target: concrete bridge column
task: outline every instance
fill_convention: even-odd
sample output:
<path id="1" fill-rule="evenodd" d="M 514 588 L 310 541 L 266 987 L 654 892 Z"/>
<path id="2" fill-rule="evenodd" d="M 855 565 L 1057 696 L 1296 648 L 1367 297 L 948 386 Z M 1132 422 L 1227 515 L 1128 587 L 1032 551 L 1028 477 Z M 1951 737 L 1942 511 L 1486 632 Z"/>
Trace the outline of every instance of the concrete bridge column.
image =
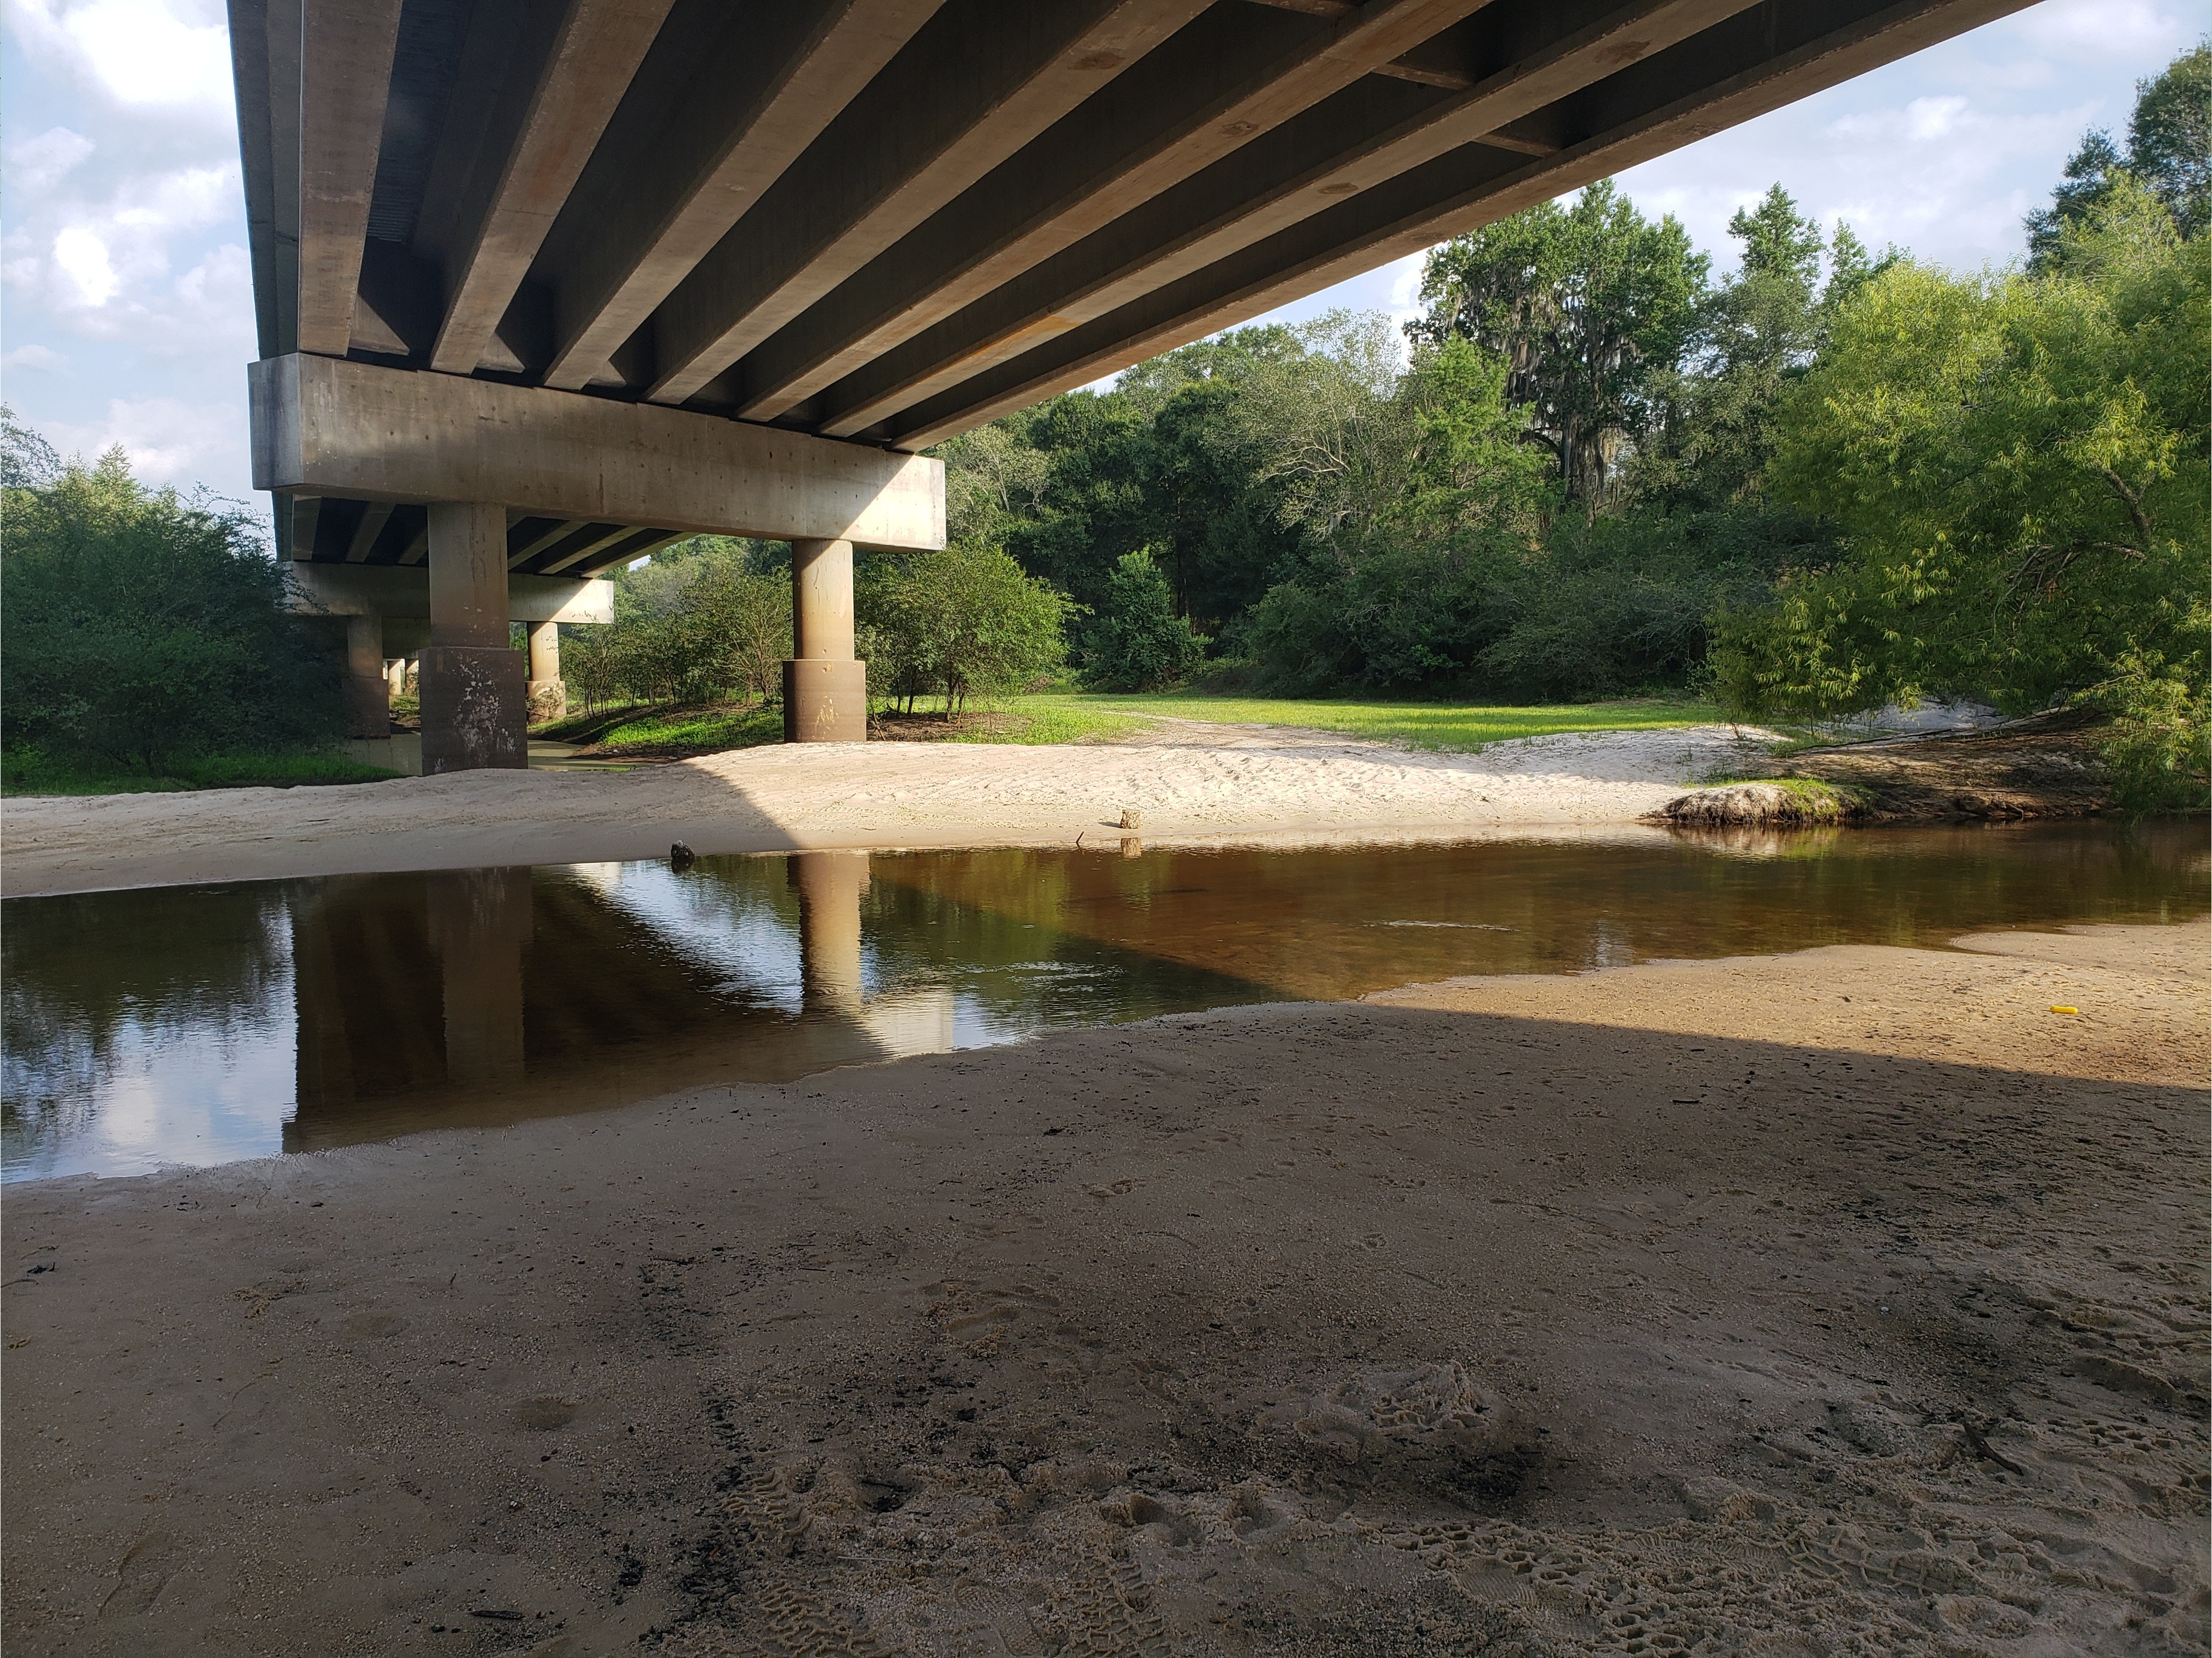
<path id="1" fill-rule="evenodd" d="M 565 689 L 560 670 L 558 623 L 549 621 L 531 625 L 528 631 L 528 668 L 527 698 L 531 720 L 559 720 L 567 713 Z"/>
<path id="2" fill-rule="evenodd" d="M 390 737 L 389 691 L 386 682 L 381 617 L 374 614 L 347 616 L 346 668 L 344 691 L 347 736 L 356 738 L 378 739 Z"/>
<path id="3" fill-rule="evenodd" d="M 858 742 L 866 740 L 866 665 L 854 659 L 853 547 L 849 540 L 793 540 L 794 659 L 784 664 L 784 720 L 786 742 Z"/>
<path id="4" fill-rule="evenodd" d="M 509 648 L 506 512 L 501 506 L 483 503 L 437 502 L 428 507 L 428 599 L 431 641 L 422 654 L 419 675 L 424 775 L 485 768 L 521 768 L 526 766 L 527 664 L 523 653 Z"/>

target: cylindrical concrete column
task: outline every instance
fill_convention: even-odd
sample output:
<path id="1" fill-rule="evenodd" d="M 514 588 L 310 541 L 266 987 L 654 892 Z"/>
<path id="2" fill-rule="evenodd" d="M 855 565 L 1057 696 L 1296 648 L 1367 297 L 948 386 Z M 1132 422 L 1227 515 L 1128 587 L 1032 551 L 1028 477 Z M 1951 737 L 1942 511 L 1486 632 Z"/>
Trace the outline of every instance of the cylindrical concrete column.
<path id="1" fill-rule="evenodd" d="M 857 1012 L 863 1001 L 861 900 L 869 885 L 869 854 L 865 852 L 829 851 L 791 854 L 789 867 L 800 899 L 801 959 L 803 1005 L 811 1011 Z"/>
<path id="2" fill-rule="evenodd" d="M 564 683 L 561 678 L 558 623 L 550 621 L 530 625 L 528 632 L 528 695 L 530 720 L 536 721 L 561 719 L 567 711 Z"/>
<path id="3" fill-rule="evenodd" d="M 853 544 L 842 540 L 794 540 L 793 549 L 794 658 L 804 660 L 852 660 L 854 647 Z"/>
<path id="4" fill-rule="evenodd" d="M 785 664 L 785 738 L 788 742 L 865 741 L 866 733 L 866 666 L 854 659 L 853 548 L 850 541 L 834 540 L 793 540 L 793 555 L 794 659 Z"/>
<path id="5" fill-rule="evenodd" d="M 388 689 L 385 677 L 381 617 L 373 614 L 348 616 L 344 688 L 347 735 L 356 738 L 381 739 L 390 736 Z"/>
<path id="6" fill-rule="evenodd" d="M 432 503 L 428 515 L 430 646 L 422 652 L 420 672 L 423 771 L 427 774 L 481 768 L 521 768 L 526 765 L 527 665 L 523 653 L 508 648 L 506 512 L 495 503 Z"/>

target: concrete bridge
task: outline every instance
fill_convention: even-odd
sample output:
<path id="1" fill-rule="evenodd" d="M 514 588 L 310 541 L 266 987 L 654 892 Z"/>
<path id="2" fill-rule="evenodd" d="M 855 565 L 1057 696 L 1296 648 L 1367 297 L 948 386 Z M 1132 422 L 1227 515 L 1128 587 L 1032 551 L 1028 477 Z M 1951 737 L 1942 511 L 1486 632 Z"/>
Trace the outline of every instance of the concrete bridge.
<path id="1" fill-rule="evenodd" d="M 786 736 L 799 741 L 865 738 L 865 668 L 852 659 L 852 548 L 929 549 L 945 537 L 942 465 L 915 452 L 942 439 L 1787 103 L 2016 9 L 2027 0 L 229 0 L 261 359 L 251 370 L 256 487 L 276 492 L 279 551 L 313 569 L 307 603 L 347 615 L 357 726 L 375 734 L 395 623 L 421 627 L 424 769 L 522 765 L 529 681 L 557 682 L 556 622 L 604 618 L 607 588 L 592 575 L 695 532 L 786 538 L 794 545 L 796 641 L 786 673 Z M 530 661 L 507 646 L 511 619 L 534 624 Z"/>

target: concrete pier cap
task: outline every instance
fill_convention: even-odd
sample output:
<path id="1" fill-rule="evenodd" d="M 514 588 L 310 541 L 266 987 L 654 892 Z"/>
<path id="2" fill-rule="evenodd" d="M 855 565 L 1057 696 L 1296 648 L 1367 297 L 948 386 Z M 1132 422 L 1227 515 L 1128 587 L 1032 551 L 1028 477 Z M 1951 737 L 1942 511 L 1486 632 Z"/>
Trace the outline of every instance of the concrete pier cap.
<path id="1" fill-rule="evenodd" d="M 696 532 L 788 540 L 793 547 L 794 646 L 784 673 L 787 741 L 862 741 L 866 736 L 866 667 L 853 654 L 854 548 L 934 549 L 945 544 L 944 471 L 940 461 L 673 409 L 298 354 L 252 366 L 255 485 L 319 509 L 278 519 L 292 561 L 295 609 L 349 618 L 349 677 L 356 737 L 379 736 L 391 623 L 428 621 L 418 665 L 424 773 L 526 765 L 527 723 L 566 709 L 558 664 L 558 626 L 612 620 L 612 584 L 591 574 Z M 392 565 L 366 560 L 399 540 L 419 510 L 421 523 Z M 527 655 L 509 646 L 509 623 L 529 625 Z M 349 503 L 326 528 L 321 504 Z"/>

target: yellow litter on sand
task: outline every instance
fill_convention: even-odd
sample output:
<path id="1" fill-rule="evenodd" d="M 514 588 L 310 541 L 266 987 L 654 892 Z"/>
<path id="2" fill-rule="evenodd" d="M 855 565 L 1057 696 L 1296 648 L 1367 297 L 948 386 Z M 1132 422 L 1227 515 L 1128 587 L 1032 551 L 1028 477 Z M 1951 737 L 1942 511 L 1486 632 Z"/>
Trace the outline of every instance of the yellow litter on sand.
<path id="1" fill-rule="evenodd" d="M 2059 1014 L 2075 1015 L 2079 1013 L 2079 1009 L 2075 1006 L 2058 1005 L 2051 1005 L 2050 1011 Z"/>

